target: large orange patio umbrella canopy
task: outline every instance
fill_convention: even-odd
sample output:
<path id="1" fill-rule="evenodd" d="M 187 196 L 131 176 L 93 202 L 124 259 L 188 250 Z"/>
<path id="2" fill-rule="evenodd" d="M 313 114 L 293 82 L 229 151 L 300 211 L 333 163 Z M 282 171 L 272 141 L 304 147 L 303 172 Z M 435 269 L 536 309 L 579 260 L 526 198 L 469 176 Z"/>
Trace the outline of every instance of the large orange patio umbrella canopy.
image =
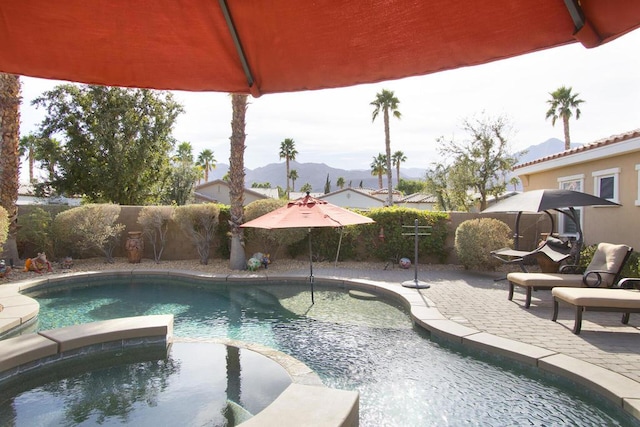
<path id="1" fill-rule="evenodd" d="M 639 27 L 640 21 L 640 0 L 387 0 L 106 0 L 0 0 L 0 72 L 96 84 L 146 88 L 262 94 L 339 87 L 419 75 L 497 60 L 579 41 L 590 49 Z"/>

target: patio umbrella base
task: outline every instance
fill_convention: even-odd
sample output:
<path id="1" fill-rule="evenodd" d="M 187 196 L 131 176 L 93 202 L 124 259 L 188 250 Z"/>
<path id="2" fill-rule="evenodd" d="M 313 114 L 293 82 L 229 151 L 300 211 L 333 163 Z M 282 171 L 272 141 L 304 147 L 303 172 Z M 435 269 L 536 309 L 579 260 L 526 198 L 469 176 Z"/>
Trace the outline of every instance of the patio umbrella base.
<path id="1" fill-rule="evenodd" d="M 425 289 L 430 288 L 430 285 L 425 282 L 417 280 L 409 280 L 401 283 L 402 286 L 408 288 Z"/>

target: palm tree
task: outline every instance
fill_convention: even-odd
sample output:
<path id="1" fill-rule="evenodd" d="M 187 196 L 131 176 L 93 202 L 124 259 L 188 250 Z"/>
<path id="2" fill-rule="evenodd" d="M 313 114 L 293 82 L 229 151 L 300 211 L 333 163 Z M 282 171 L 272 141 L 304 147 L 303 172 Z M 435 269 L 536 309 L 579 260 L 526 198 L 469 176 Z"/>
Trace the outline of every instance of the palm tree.
<path id="1" fill-rule="evenodd" d="M 244 222 L 243 215 L 244 193 L 244 181 L 245 177 L 244 164 L 245 137 L 247 101 L 248 95 L 244 94 L 232 94 L 232 134 L 230 140 L 229 194 L 230 198 L 230 229 L 231 235 L 230 268 L 233 270 L 244 270 L 246 267 L 246 258 L 243 245 L 243 233 L 240 225 Z"/>
<path id="2" fill-rule="evenodd" d="M 0 202 L 0 206 L 4 207 L 8 213 L 9 225 L 7 240 L 5 244 L 5 257 L 17 260 L 18 254 L 16 238 L 17 232 L 17 204 L 19 184 L 19 137 L 20 115 L 20 98 L 21 84 L 18 75 L 0 73 Z"/>
<path id="3" fill-rule="evenodd" d="M 295 191 L 295 182 L 298 178 L 299 177 L 297 171 L 297 170 L 293 169 L 295 170 L 291 170 L 289 174 L 289 178 L 291 179 L 292 183 L 292 191 L 296 192 Z"/>
<path id="4" fill-rule="evenodd" d="M 400 184 L 400 164 L 404 162 L 406 162 L 407 159 L 405 155 L 402 151 L 396 151 L 392 156 L 392 162 L 396 169 L 397 175 L 397 186 L 401 185 Z"/>
<path id="5" fill-rule="evenodd" d="M 580 94 L 571 94 L 572 88 L 563 86 L 550 94 L 552 98 L 547 101 L 550 105 L 550 107 L 546 114 L 546 119 L 552 118 L 552 126 L 555 126 L 556 121 L 558 118 L 562 118 L 564 128 L 565 150 L 570 150 L 570 143 L 569 120 L 573 115 L 572 109 L 575 109 L 575 114 L 576 120 L 580 118 L 581 110 L 580 112 L 579 105 L 585 101 L 577 98 Z"/>
<path id="6" fill-rule="evenodd" d="M 205 184 L 209 179 L 209 171 L 216 168 L 216 161 L 213 150 L 208 149 L 204 149 L 199 153 L 197 160 L 197 165 L 204 170 L 204 178 Z"/>
<path id="7" fill-rule="evenodd" d="M 373 161 L 370 166 L 371 166 L 371 174 L 374 176 L 378 176 L 378 180 L 379 188 L 382 189 L 383 187 L 383 182 L 382 178 L 383 174 L 387 171 L 387 158 L 383 153 L 379 153 L 377 157 L 373 156 Z"/>
<path id="8" fill-rule="evenodd" d="M 34 154 L 34 159 L 42 163 L 43 166 L 48 170 L 49 176 L 49 181 L 53 181 L 55 176 L 55 168 L 59 154 L 61 150 L 61 145 L 59 141 L 54 138 L 38 138 Z"/>
<path id="9" fill-rule="evenodd" d="M 295 159 L 298 153 L 295 147 L 295 142 L 292 138 L 287 138 L 281 142 L 280 148 L 279 159 L 285 159 L 286 163 L 286 174 L 287 180 L 286 190 L 287 198 L 289 198 L 290 192 L 289 178 L 290 172 L 290 161 Z"/>
<path id="10" fill-rule="evenodd" d="M 386 169 L 388 185 L 388 197 L 387 202 L 388 206 L 393 206 L 392 189 L 391 149 L 389 122 L 389 113 L 400 120 L 401 114 L 398 108 L 399 101 L 395 96 L 393 91 L 383 89 L 380 93 L 376 94 L 376 99 L 369 104 L 375 107 L 375 108 L 372 114 L 372 121 L 375 121 L 381 110 L 383 113 L 385 137 L 386 159 Z"/>
<path id="11" fill-rule="evenodd" d="M 336 185 L 341 189 L 343 189 L 345 184 L 345 179 L 343 177 L 339 177 L 336 182 Z"/>
<path id="12" fill-rule="evenodd" d="M 188 142 L 183 142 L 178 145 L 176 150 L 176 154 L 174 156 L 174 160 L 179 161 L 193 163 L 193 151 L 192 144 Z"/>
<path id="13" fill-rule="evenodd" d="M 38 138 L 35 134 L 30 134 L 21 138 L 20 137 L 19 148 L 19 154 L 21 157 L 25 156 L 28 158 L 29 178 L 29 183 L 34 183 L 34 171 L 35 155 L 35 151 L 38 145 Z"/>

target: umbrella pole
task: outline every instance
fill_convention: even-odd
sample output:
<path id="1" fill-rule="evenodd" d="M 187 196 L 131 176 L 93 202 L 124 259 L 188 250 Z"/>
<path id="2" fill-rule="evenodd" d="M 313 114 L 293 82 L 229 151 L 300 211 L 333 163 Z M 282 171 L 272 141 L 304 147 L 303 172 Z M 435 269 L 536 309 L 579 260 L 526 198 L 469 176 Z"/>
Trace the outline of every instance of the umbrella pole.
<path id="1" fill-rule="evenodd" d="M 309 227 L 309 234 L 308 238 L 309 242 L 309 246 L 310 268 L 310 277 L 309 277 L 311 289 L 311 300 L 313 305 L 314 303 L 314 281 L 313 270 L 312 249 L 311 234 L 311 230 Z"/>
<path id="2" fill-rule="evenodd" d="M 343 227 L 340 227 L 340 233 L 339 242 L 338 246 L 335 260 L 334 264 L 334 268 L 337 268 L 337 264 L 341 247 L 341 243 L 343 235 Z"/>

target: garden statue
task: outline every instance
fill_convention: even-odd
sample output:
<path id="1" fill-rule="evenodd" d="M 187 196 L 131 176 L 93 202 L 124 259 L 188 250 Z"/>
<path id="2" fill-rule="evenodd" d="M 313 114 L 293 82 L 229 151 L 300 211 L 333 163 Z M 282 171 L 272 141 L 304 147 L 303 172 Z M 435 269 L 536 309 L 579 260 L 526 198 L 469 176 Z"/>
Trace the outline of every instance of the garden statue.
<path id="1" fill-rule="evenodd" d="M 261 264 L 266 270 L 268 268 L 268 264 L 270 264 L 270 255 L 261 253 L 262 252 L 256 252 L 247 262 L 247 269 L 251 271 L 255 271 L 260 268 Z"/>
<path id="2" fill-rule="evenodd" d="M 47 272 L 53 272 L 52 268 L 51 263 L 47 260 L 46 255 L 43 251 L 42 253 L 38 253 L 37 257 L 32 258 L 28 258 L 25 262 L 25 267 L 24 272 L 33 271 L 40 274 L 46 269 Z"/>
<path id="3" fill-rule="evenodd" d="M 125 247 L 127 251 L 129 263 L 140 263 L 144 250 L 144 241 L 142 235 L 144 233 L 137 231 L 131 231 L 133 232 L 128 232 L 128 236 Z"/>
<path id="4" fill-rule="evenodd" d="M 73 266 L 73 261 L 72 257 L 68 256 L 67 255 L 60 263 L 60 267 L 63 269 L 71 269 Z"/>

